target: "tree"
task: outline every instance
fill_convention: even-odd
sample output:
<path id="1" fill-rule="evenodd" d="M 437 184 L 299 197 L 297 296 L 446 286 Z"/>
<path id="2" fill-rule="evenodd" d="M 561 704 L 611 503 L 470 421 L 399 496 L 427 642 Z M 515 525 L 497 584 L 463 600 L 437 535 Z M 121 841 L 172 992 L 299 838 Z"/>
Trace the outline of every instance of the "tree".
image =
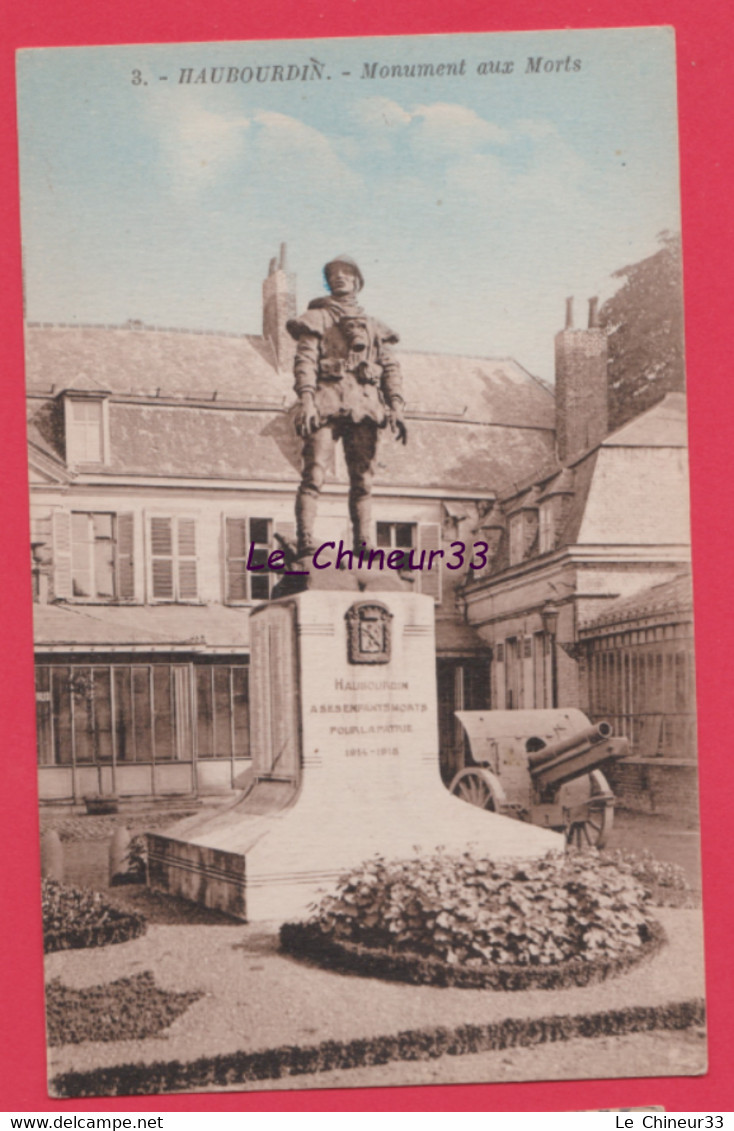
<path id="1" fill-rule="evenodd" d="M 615 429 L 662 399 L 667 392 L 684 390 L 684 359 L 681 250 L 680 235 L 664 231 L 657 236 L 661 248 L 648 258 L 619 269 L 612 277 L 625 279 L 618 291 L 600 307 L 600 324 L 607 330 L 609 357 L 608 368 L 610 429 Z"/>

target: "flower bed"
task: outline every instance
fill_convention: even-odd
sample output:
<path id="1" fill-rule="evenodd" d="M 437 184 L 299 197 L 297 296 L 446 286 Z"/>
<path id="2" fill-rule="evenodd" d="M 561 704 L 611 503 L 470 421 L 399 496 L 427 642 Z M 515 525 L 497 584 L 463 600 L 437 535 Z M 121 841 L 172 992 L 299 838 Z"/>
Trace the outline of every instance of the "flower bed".
<path id="1" fill-rule="evenodd" d="M 594 854 L 549 857 L 520 865 L 439 854 L 430 858 L 387 862 L 378 857 L 341 879 L 336 893 L 324 899 L 306 923 L 283 925 L 280 942 L 287 952 L 354 973 L 442 986 L 483 987 L 512 990 L 582 985 L 614 976 L 657 951 L 666 937 L 648 913 L 649 894 L 629 872 Z"/>
<path id="2" fill-rule="evenodd" d="M 195 1001 L 202 996 L 201 992 L 169 992 L 156 987 L 152 972 L 146 971 L 111 983 L 78 989 L 64 985 L 57 979 L 52 980 L 46 987 L 47 1042 L 51 1046 L 92 1041 L 142 1040 L 163 1031 Z"/>
<path id="3" fill-rule="evenodd" d="M 652 903 L 656 906 L 687 907 L 696 907 L 701 905 L 697 893 L 692 890 L 680 865 L 656 859 L 649 850 L 637 851 L 618 848 L 613 850 L 605 850 L 600 853 L 602 859 L 633 875 L 650 893 Z"/>
<path id="4" fill-rule="evenodd" d="M 44 948 L 46 952 L 106 945 L 125 941 L 142 935 L 146 929 L 146 921 L 141 915 L 121 909 L 108 902 L 103 895 L 95 891 L 79 889 L 50 880 L 44 880 L 42 884 L 42 897 Z"/>

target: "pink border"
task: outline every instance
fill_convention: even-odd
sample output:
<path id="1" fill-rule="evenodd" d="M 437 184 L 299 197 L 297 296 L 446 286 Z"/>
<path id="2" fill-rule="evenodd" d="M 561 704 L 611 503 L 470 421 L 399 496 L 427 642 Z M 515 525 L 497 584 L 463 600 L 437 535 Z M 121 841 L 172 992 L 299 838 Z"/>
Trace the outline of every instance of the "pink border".
<path id="1" fill-rule="evenodd" d="M 734 550 L 727 475 L 734 442 L 734 399 L 725 296 L 732 279 L 732 214 L 728 190 L 734 183 L 731 125 L 734 43 L 730 5 L 721 0 L 525 0 L 503 7 L 467 0 L 416 5 L 407 0 L 270 0 L 243 5 L 240 1 L 131 0 L 114 6 L 88 0 L 12 0 L 3 21 L 0 63 L 0 224 L 6 250 L 0 262 L 3 374 L 6 389 L 0 432 L 7 468 L 0 506 L 6 538 L 0 606 L 3 635 L 0 687 L 4 787 L 0 793 L 5 958 L 0 969 L 3 1037 L 7 1039 L 0 1106 L 4 1111 L 199 1110 L 489 1111 L 574 1110 L 663 1103 L 669 1111 L 731 1111 L 734 1032 L 723 987 L 731 984 L 732 894 L 731 808 L 734 797 L 734 755 L 728 747 L 729 689 L 734 683 L 734 644 L 727 588 L 733 575 L 728 553 Z M 677 31 L 681 142 L 699 696 L 706 944 L 710 1021 L 710 1071 L 705 1077 L 325 1091 L 237 1093 L 51 1102 L 46 1093 L 42 1002 L 40 912 L 37 896 L 39 871 L 34 765 L 26 753 L 34 747 L 25 454 L 20 250 L 14 96 L 14 51 L 17 47 L 171 41 L 430 33 L 671 24 Z"/>

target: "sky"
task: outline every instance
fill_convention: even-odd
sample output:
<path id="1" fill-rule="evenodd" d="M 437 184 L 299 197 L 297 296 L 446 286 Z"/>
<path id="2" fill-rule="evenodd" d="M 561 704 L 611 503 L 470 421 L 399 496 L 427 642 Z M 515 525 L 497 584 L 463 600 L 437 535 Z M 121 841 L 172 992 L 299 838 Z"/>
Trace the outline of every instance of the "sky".
<path id="1" fill-rule="evenodd" d="M 565 297 L 575 295 L 577 325 L 584 325 L 587 297 L 614 293 L 613 272 L 656 251 L 659 231 L 679 229 L 674 34 L 666 28 L 591 31 L 46 49 L 20 51 L 17 62 L 26 317 L 35 322 L 121 324 L 133 319 L 160 326 L 256 334 L 261 331 L 261 282 L 281 242 L 288 242 L 288 269 L 297 275 L 299 309 L 323 291 L 322 266 L 339 253 L 356 258 L 365 278 L 363 306 L 397 331 L 404 349 L 513 358 L 535 375 L 553 381 L 553 336 L 563 326 Z M 454 64 L 453 73 L 392 77 L 392 66 Z"/>

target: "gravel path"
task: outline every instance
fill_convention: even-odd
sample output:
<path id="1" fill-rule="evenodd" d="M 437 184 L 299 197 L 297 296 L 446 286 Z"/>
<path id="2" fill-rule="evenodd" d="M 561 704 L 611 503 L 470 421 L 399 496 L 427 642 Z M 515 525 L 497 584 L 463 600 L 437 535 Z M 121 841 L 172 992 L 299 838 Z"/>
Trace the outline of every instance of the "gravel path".
<path id="1" fill-rule="evenodd" d="M 220 1053 L 268 1049 L 282 1045 L 313 1045 L 325 1040 L 346 1040 L 396 1033 L 402 1030 L 564 1014 L 594 1013 L 606 1009 L 673 1003 L 704 996 L 700 911 L 657 909 L 656 914 L 668 933 L 670 944 L 650 962 L 618 978 L 594 986 L 552 991 L 505 992 L 413 986 L 338 974 L 296 961 L 278 952 L 276 931 L 261 925 L 248 926 L 224 921 L 215 925 L 150 925 L 146 937 L 98 950 L 56 952 L 46 957 L 46 978 L 59 977 L 64 984 L 80 988 L 151 970 L 159 988 L 180 991 L 200 990 L 205 994 L 160 1036 L 137 1042 L 88 1043 L 49 1050 L 49 1074 L 129 1063 L 179 1059 L 183 1062 Z M 681 1058 L 677 1073 L 701 1072 L 701 1057 L 698 1043 L 695 1056 Z M 606 1075 L 603 1058 L 591 1066 L 588 1075 Z M 564 1077 L 577 1073 L 576 1063 L 565 1060 Z M 404 1069 L 399 1066 L 401 1084 L 409 1082 Z M 305 1086 L 301 1078 L 293 1086 Z"/>
<path id="2" fill-rule="evenodd" d="M 172 824 L 199 811 L 198 805 L 182 806 L 178 808 L 163 808 L 156 810 L 142 808 L 126 810 L 116 814 L 94 815 L 40 810 L 40 834 L 53 830 L 57 832 L 62 842 L 77 841 L 109 841 L 117 828 L 124 827 L 133 835 L 146 830 L 163 829 Z"/>

